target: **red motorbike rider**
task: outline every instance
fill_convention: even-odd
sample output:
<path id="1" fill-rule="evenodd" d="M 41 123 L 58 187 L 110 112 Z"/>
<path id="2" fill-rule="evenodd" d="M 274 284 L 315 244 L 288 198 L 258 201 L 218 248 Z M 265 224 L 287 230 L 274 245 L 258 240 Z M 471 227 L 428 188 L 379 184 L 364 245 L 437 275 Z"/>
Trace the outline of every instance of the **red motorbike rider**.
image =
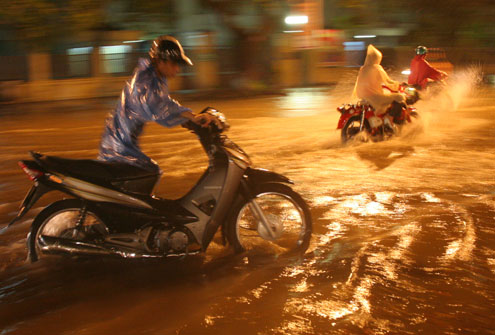
<path id="1" fill-rule="evenodd" d="M 441 80 L 447 77 L 447 73 L 440 70 L 436 69 L 427 62 L 425 58 L 429 50 L 424 46 L 418 46 L 415 50 L 416 55 L 412 60 L 410 66 L 410 74 L 408 78 L 408 84 L 413 86 L 419 90 L 424 90 L 430 82 L 436 82 Z"/>

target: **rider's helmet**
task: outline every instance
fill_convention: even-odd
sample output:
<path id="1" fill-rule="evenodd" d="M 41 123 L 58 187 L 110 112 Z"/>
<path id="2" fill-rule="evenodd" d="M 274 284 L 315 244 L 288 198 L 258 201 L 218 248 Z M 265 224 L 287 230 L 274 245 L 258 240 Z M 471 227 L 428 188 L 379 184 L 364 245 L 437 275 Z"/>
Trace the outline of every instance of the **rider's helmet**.
<path id="1" fill-rule="evenodd" d="M 426 55 L 428 53 L 428 49 L 424 46 L 420 46 L 416 47 L 415 51 L 416 55 Z"/>
<path id="2" fill-rule="evenodd" d="M 149 55 L 152 60 L 174 61 L 179 64 L 184 65 L 193 65 L 192 61 L 186 56 L 182 47 L 178 40 L 171 36 L 166 35 L 162 35 L 155 39 L 152 43 L 151 47 L 149 51 Z"/>

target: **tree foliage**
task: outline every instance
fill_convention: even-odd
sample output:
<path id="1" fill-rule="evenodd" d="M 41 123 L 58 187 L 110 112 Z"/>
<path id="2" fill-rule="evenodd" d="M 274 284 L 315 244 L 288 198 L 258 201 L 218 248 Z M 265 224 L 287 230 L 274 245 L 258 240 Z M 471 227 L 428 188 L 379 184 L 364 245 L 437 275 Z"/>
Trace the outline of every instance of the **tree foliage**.
<path id="1" fill-rule="evenodd" d="M 65 1 L 49 0 L 18 0 L 4 2 L 0 8 L 0 19 L 3 24 L 3 28 L 11 32 L 14 38 L 22 43 L 27 47 L 38 50 L 44 50 L 48 49 L 54 44 L 68 36 L 92 29 L 98 25 L 103 20 L 106 1 L 94 0 L 69 0 Z"/>
<path id="2" fill-rule="evenodd" d="M 76 39 L 81 33 L 94 32 L 105 30 L 141 30 L 145 33 L 156 34 L 155 30 L 163 30 L 164 25 L 168 27 L 173 23 L 174 0 L 150 0 L 146 1 L 132 0 L 17 0 L 13 1 L 3 0 L 0 9 L 0 28 L 10 34 L 10 40 L 19 42 L 29 50 L 45 51 L 69 39 Z"/>
<path id="3" fill-rule="evenodd" d="M 175 14 L 174 5 L 178 0 L 14 0 L 3 0 L 0 9 L 0 25 L 3 31 L 9 32 L 12 40 L 20 41 L 31 49 L 45 50 L 71 36 L 75 36 L 82 32 L 119 27 L 125 29 L 154 30 L 162 30 L 163 25 L 173 26 Z M 363 26 L 388 27 L 406 24 L 414 27 L 409 38 L 411 42 L 422 42 L 426 44 L 495 46 L 495 32 L 493 28 L 493 18 L 495 14 L 495 1 L 491 0 L 419 0 L 415 1 L 405 0 L 326 0 L 338 11 L 333 14 L 331 28 L 350 29 Z M 288 7 L 302 2 L 294 0 L 198 0 L 204 7 L 217 13 L 223 23 L 227 27 L 241 40 L 261 38 L 277 30 L 281 21 L 281 16 Z M 252 8 L 259 23 L 256 29 L 249 29 L 239 24 L 240 8 L 247 6 Z"/>
<path id="4" fill-rule="evenodd" d="M 220 17 L 221 21 L 235 36 L 234 41 L 237 54 L 236 58 L 238 67 L 241 71 L 243 76 L 249 80 L 258 81 L 263 81 L 267 72 L 271 71 L 270 67 L 271 45 L 272 47 L 271 39 L 274 34 L 280 30 L 284 15 L 286 14 L 287 1 L 279 0 L 201 0 L 201 4 L 206 8 L 210 8 L 214 12 Z M 246 14 L 246 10 L 251 17 L 250 21 L 255 23 L 250 25 L 243 24 L 238 18 Z"/>
<path id="5" fill-rule="evenodd" d="M 414 1 L 406 0 L 337 0 L 337 6 L 342 9 L 348 14 L 345 22 L 338 20 L 343 28 L 352 28 L 352 25 L 359 26 L 391 27 L 405 25 L 412 28 L 409 38 L 409 42 L 447 46 L 462 46 L 466 45 L 495 47 L 495 31 L 493 27 L 493 18 L 495 14 L 495 0 L 472 0 L 468 1 L 462 0 L 418 0 Z"/>

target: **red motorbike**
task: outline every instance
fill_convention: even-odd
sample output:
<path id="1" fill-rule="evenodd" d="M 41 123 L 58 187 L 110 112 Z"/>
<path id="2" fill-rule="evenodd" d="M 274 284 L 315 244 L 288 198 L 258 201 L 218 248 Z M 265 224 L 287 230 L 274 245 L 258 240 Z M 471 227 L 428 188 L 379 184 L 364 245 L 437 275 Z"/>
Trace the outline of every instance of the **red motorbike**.
<path id="1" fill-rule="evenodd" d="M 370 139 L 375 142 L 384 140 L 400 133 L 401 129 L 404 124 L 412 122 L 412 118 L 418 118 L 419 116 L 415 108 L 410 105 L 417 101 L 417 93 L 415 89 L 409 86 L 401 85 L 398 91 L 406 94 L 406 104 L 400 103 L 394 101 L 384 114 L 380 115 L 375 115 L 375 109 L 369 104 L 361 101 L 356 104 L 345 104 L 337 108 L 341 115 L 336 129 L 341 129 L 341 137 L 343 144 L 352 139 L 357 138 L 363 141 Z M 386 89 L 397 93 L 386 86 L 382 86 Z M 391 117 L 392 121 L 387 116 Z"/>

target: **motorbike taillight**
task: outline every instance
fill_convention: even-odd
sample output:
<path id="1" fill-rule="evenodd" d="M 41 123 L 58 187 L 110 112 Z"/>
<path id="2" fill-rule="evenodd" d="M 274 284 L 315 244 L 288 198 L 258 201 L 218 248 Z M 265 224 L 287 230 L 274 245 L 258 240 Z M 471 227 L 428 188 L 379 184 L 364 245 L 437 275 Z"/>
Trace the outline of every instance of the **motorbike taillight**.
<path id="1" fill-rule="evenodd" d="M 44 174 L 42 173 L 44 172 L 28 167 L 23 161 L 19 161 L 18 164 L 21 168 L 28 176 L 31 181 L 35 181 Z"/>

